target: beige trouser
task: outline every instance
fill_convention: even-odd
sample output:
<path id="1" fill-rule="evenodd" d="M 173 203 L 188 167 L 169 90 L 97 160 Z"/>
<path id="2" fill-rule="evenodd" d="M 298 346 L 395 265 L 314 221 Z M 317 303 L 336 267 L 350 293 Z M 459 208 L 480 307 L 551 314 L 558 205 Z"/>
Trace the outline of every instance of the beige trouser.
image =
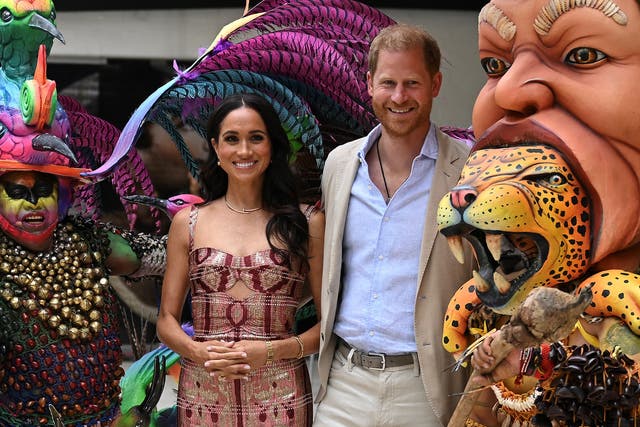
<path id="1" fill-rule="evenodd" d="M 317 407 L 313 427 L 332 427 L 351 426 L 374 427 L 384 426 L 395 427 L 412 427 L 421 426 L 438 427 L 442 425 L 426 401 L 426 396 L 417 364 L 386 369 L 382 371 L 373 370 L 351 365 L 341 353 L 336 351 L 330 372 L 326 395 Z"/>

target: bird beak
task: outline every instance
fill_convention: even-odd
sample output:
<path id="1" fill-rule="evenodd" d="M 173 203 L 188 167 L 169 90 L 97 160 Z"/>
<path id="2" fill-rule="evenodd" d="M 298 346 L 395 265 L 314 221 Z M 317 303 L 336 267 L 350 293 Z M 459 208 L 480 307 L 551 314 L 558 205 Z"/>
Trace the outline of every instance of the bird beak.
<path id="1" fill-rule="evenodd" d="M 38 28 L 48 33 L 57 39 L 65 45 L 65 40 L 61 33 L 53 23 L 48 20 L 37 13 L 34 13 L 31 17 L 28 24 L 31 28 L 32 27 Z"/>
<path id="2" fill-rule="evenodd" d="M 128 195 L 121 197 L 124 199 L 132 203 L 150 206 L 155 207 L 161 210 L 167 214 L 167 200 L 149 196 L 143 195 L 133 194 L 135 195 Z"/>
<path id="3" fill-rule="evenodd" d="M 74 154 L 68 145 L 60 138 L 56 136 L 49 134 L 40 134 L 32 139 L 32 145 L 35 150 L 42 151 L 52 151 L 62 155 L 68 158 L 75 164 L 77 164 L 77 160 Z"/>

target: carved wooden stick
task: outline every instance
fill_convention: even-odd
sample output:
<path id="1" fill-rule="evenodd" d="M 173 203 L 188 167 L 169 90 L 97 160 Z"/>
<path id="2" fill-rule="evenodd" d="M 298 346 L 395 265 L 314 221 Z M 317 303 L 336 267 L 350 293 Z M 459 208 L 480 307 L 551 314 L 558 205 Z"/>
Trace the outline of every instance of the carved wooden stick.
<path id="1" fill-rule="evenodd" d="M 447 427 L 462 427 L 471 412 L 479 394 L 476 390 L 480 387 L 474 381 L 475 377 L 488 374 L 513 350 L 537 346 L 544 342 L 553 342 L 567 337 L 573 330 L 580 315 L 592 300 L 591 286 L 584 288 L 577 296 L 552 288 L 541 287 L 533 289 L 512 317 L 509 322 L 496 332 L 490 346 L 495 362 L 489 369 L 473 371 L 463 394 Z"/>

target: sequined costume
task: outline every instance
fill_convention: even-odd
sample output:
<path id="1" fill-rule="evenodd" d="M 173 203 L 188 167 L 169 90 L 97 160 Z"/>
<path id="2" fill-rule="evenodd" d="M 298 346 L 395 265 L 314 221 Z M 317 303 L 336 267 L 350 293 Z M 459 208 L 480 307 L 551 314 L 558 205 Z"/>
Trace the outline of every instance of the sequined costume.
<path id="1" fill-rule="evenodd" d="M 193 231 L 197 218 L 198 209 L 192 209 L 190 220 L 190 246 L 189 269 L 195 339 L 200 341 L 211 340 L 277 340 L 292 336 L 295 312 L 301 297 L 305 276 L 290 269 L 286 262 L 269 248 L 246 256 L 235 256 L 216 249 L 207 247 L 193 248 Z M 221 382 L 210 377 L 206 371 L 189 360 L 183 359 L 177 403 L 179 408 L 179 426 L 310 426 L 312 418 L 312 397 L 309 377 L 304 359 L 279 360 L 250 373 L 248 381 L 236 380 Z M 240 302 L 225 293 L 239 281 L 254 292 Z"/>
<path id="2" fill-rule="evenodd" d="M 105 230 L 89 220 L 69 217 L 57 225 L 52 250 L 43 252 L 28 251 L 0 232 L 0 296 L 0 415 L 0 426 L 36 426 L 50 423 L 48 404 L 53 404 L 63 417 L 66 426 L 96 426 L 99 422 L 105 427 L 118 414 L 120 389 L 119 381 L 124 372 L 121 367 L 122 355 L 119 334 L 120 321 L 115 297 L 108 283 L 108 272 L 104 264 L 109 248 L 109 239 Z"/>

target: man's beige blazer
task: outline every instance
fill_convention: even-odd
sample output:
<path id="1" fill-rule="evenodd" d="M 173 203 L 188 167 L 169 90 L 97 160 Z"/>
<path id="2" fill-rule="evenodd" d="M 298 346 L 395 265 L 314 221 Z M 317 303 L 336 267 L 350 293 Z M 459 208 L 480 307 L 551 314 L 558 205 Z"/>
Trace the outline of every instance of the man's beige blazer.
<path id="1" fill-rule="evenodd" d="M 450 299 L 458 288 L 471 277 L 472 265 L 472 254 L 466 251 L 466 265 L 460 265 L 449 250 L 446 240 L 437 230 L 436 213 L 439 201 L 457 182 L 469 150 L 464 143 L 450 138 L 438 130 L 438 157 L 427 209 L 421 251 L 415 306 L 415 334 L 422 377 L 429 404 L 445 426 L 458 399 L 449 395 L 463 390 L 466 377 L 463 373 L 452 373 L 444 370 L 453 362 L 453 357 L 442 348 L 442 330 L 444 313 Z M 343 234 L 351 189 L 359 164 L 357 153 L 365 142 L 364 138 L 337 147 L 330 154 L 323 170 L 322 189 L 326 220 L 321 307 L 321 334 L 318 372 L 321 381 L 317 401 L 324 397 L 336 343 L 335 337 L 332 333 L 340 292 Z"/>

